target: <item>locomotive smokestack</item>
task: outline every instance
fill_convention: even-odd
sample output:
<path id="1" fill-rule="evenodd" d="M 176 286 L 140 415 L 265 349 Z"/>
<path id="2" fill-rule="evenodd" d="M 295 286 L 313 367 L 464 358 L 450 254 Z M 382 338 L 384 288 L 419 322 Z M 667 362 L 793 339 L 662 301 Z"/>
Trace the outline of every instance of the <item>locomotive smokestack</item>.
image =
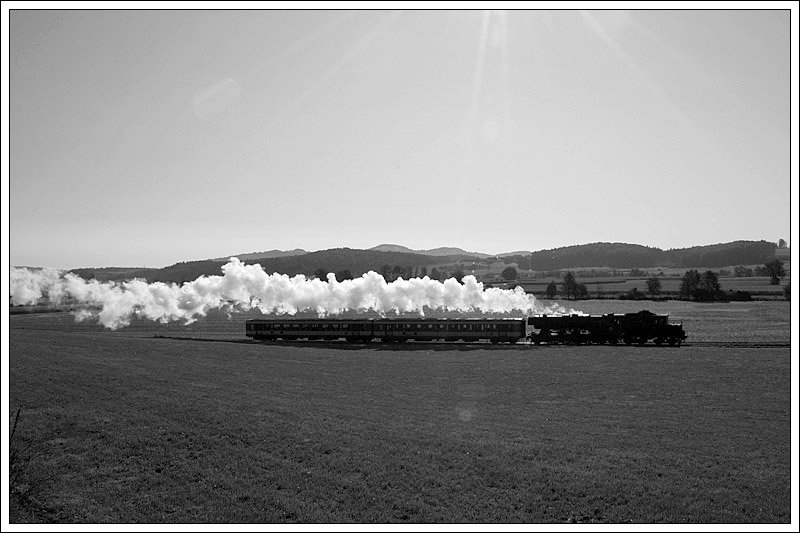
<path id="1" fill-rule="evenodd" d="M 348 310 L 373 310 L 383 314 L 390 312 L 423 312 L 423 308 L 494 313 L 505 313 L 517 310 L 530 314 L 564 312 L 563 308 L 544 307 L 518 287 L 513 290 L 484 287 L 474 276 L 465 276 L 462 284 L 453 278 L 440 282 L 427 277 L 387 282 L 381 275 L 371 271 L 356 279 L 337 281 L 334 274 L 328 274 L 327 282 L 317 279 L 308 279 L 303 275 L 267 274 L 260 265 L 246 265 L 234 257 L 222 267 L 223 275 L 203 276 L 182 285 L 136 280 L 121 282 L 86 281 L 75 275 L 50 269 L 36 270 L 13 268 L 11 272 L 11 303 L 18 305 L 34 304 L 45 294 L 56 305 L 68 297 L 80 304 L 87 304 L 99 310 L 83 310 L 76 313 L 77 320 L 95 318 L 107 328 L 114 329 L 128 325 L 133 315 L 164 323 L 180 320 L 191 323 L 213 309 L 242 310 L 257 308 L 264 313 L 294 314 L 299 311 L 314 310 L 320 315 L 335 315 Z"/>

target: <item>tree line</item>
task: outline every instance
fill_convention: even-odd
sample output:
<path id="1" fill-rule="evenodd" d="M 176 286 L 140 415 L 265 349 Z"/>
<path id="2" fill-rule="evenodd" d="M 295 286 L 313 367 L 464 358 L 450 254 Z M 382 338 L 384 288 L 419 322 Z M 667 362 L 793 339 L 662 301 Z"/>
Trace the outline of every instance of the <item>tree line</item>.
<path id="1" fill-rule="evenodd" d="M 737 291 L 733 294 L 725 293 L 721 287 L 718 273 L 710 270 L 700 273 L 696 268 L 685 272 L 680 285 L 678 298 L 683 300 L 706 301 L 750 299 L 750 295 L 744 291 Z M 560 293 L 566 299 L 585 299 L 589 297 L 589 292 L 586 285 L 577 281 L 573 272 L 569 271 L 564 274 L 560 287 L 555 281 L 551 281 L 546 288 L 545 295 L 548 299 L 553 299 Z M 787 275 L 782 261 L 776 259 L 756 268 L 760 275 L 770 277 L 770 284 L 779 285 L 782 279 Z M 646 279 L 646 295 L 652 297 L 662 294 L 662 285 L 660 276 L 652 276 Z M 645 294 L 634 288 L 624 296 L 629 299 L 645 298 Z M 791 291 L 789 283 L 784 288 L 784 298 L 789 300 Z"/>
<path id="2" fill-rule="evenodd" d="M 760 264 L 774 257 L 776 247 L 785 249 L 786 243 L 782 238 L 778 243 L 763 241 L 735 241 L 727 243 L 678 249 L 663 250 L 658 248 L 624 243 L 596 243 L 570 246 L 533 252 L 529 254 L 519 254 L 503 256 L 502 261 L 525 266 L 529 270 L 542 271 L 546 272 L 567 269 L 574 269 L 584 265 L 602 265 L 617 269 L 694 266 L 707 268 L 738 264 Z"/>

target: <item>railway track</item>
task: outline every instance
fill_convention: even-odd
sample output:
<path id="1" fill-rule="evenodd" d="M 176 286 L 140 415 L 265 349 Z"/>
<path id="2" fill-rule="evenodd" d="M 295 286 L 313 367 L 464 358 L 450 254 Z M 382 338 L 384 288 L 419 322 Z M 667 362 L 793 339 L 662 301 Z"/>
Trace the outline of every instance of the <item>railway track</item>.
<path id="1" fill-rule="evenodd" d="M 375 341 L 349 343 L 343 340 L 261 340 L 222 338 L 176 336 L 154 335 L 153 338 L 186 341 L 215 342 L 223 342 L 241 344 L 260 344 L 276 346 L 286 345 L 297 346 L 323 346 L 356 348 L 367 347 L 379 347 L 383 349 L 416 349 L 428 347 L 448 347 L 455 348 L 462 347 L 496 349 L 525 348 L 587 347 L 632 348 L 673 349 L 697 347 L 736 348 L 791 348 L 791 342 L 763 341 L 703 341 L 685 342 L 679 347 L 665 344 L 660 346 L 650 343 L 642 345 L 636 344 L 627 345 L 622 343 L 616 345 L 604 344 L 535 344 L 525 341 L 495 344 L 485 341 L 466 342 L 462 341 L 453 342 L 439 341 L 414 341 L 394 343 L 383 343 Z"/>
<path id="2" fill-rule="evenodd" d="M 753 348 L 776 348 L 791 347 L 791 342 L 759 341 L 695 341 L 693 342 L 684 342 L 682 346 L 691 347 L 728 347 L 732 348 L 736 347 Z"/>

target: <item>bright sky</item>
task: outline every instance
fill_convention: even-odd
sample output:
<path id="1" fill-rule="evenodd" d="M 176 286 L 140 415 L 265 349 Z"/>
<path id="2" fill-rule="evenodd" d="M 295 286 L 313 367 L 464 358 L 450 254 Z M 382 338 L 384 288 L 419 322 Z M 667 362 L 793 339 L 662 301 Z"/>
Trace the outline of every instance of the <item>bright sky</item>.
<path id="1" fill-rule="evenodd" d="M 11 1 L 7 53 L 10 102 L 9 225 L 10 264 L 67 268 L 86 266 L 165 266 L 176 262 L 273 249 L 367 248 L 386 242 L 418 248 L 452 246 L 488 253 L 539 249 L 601 241 L 618 241 L 668 248 L 746 239 L 790 240 L 790 37 L 791 3 L 772 4 L 782 10 L 510 11 L 450 10 L 161 11 L 23 10 Z"/>

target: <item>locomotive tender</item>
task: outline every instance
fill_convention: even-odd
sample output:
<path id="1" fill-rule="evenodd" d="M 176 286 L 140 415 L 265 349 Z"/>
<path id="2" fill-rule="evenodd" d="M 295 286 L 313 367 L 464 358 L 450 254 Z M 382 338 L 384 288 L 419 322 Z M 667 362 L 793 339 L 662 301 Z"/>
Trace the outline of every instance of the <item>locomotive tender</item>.
<path id="1" fill-rule="evenodd" d="M 429 341 L 489 341 L 493 343 L 516 343 L 525 339 L 535 344 L 545 343 L 550 344 L 644 344 L 651 341 L 658 345 L 666 343 L 672 346 L 681 344 L 686 337 L 682 324 L 669 324 L 667 315 L 658 315 L 645 310 L 637 313 L 593 315 L 540 315 L 523 318 L 391 318 L 369 319 L 306 318 L 302 319 L 280 318 L 251 319 L 246 322 L 246 335 L 254 340 L 345 340 L 349 342 L 369 342 L 377 339 L 382 342 Z"/>

